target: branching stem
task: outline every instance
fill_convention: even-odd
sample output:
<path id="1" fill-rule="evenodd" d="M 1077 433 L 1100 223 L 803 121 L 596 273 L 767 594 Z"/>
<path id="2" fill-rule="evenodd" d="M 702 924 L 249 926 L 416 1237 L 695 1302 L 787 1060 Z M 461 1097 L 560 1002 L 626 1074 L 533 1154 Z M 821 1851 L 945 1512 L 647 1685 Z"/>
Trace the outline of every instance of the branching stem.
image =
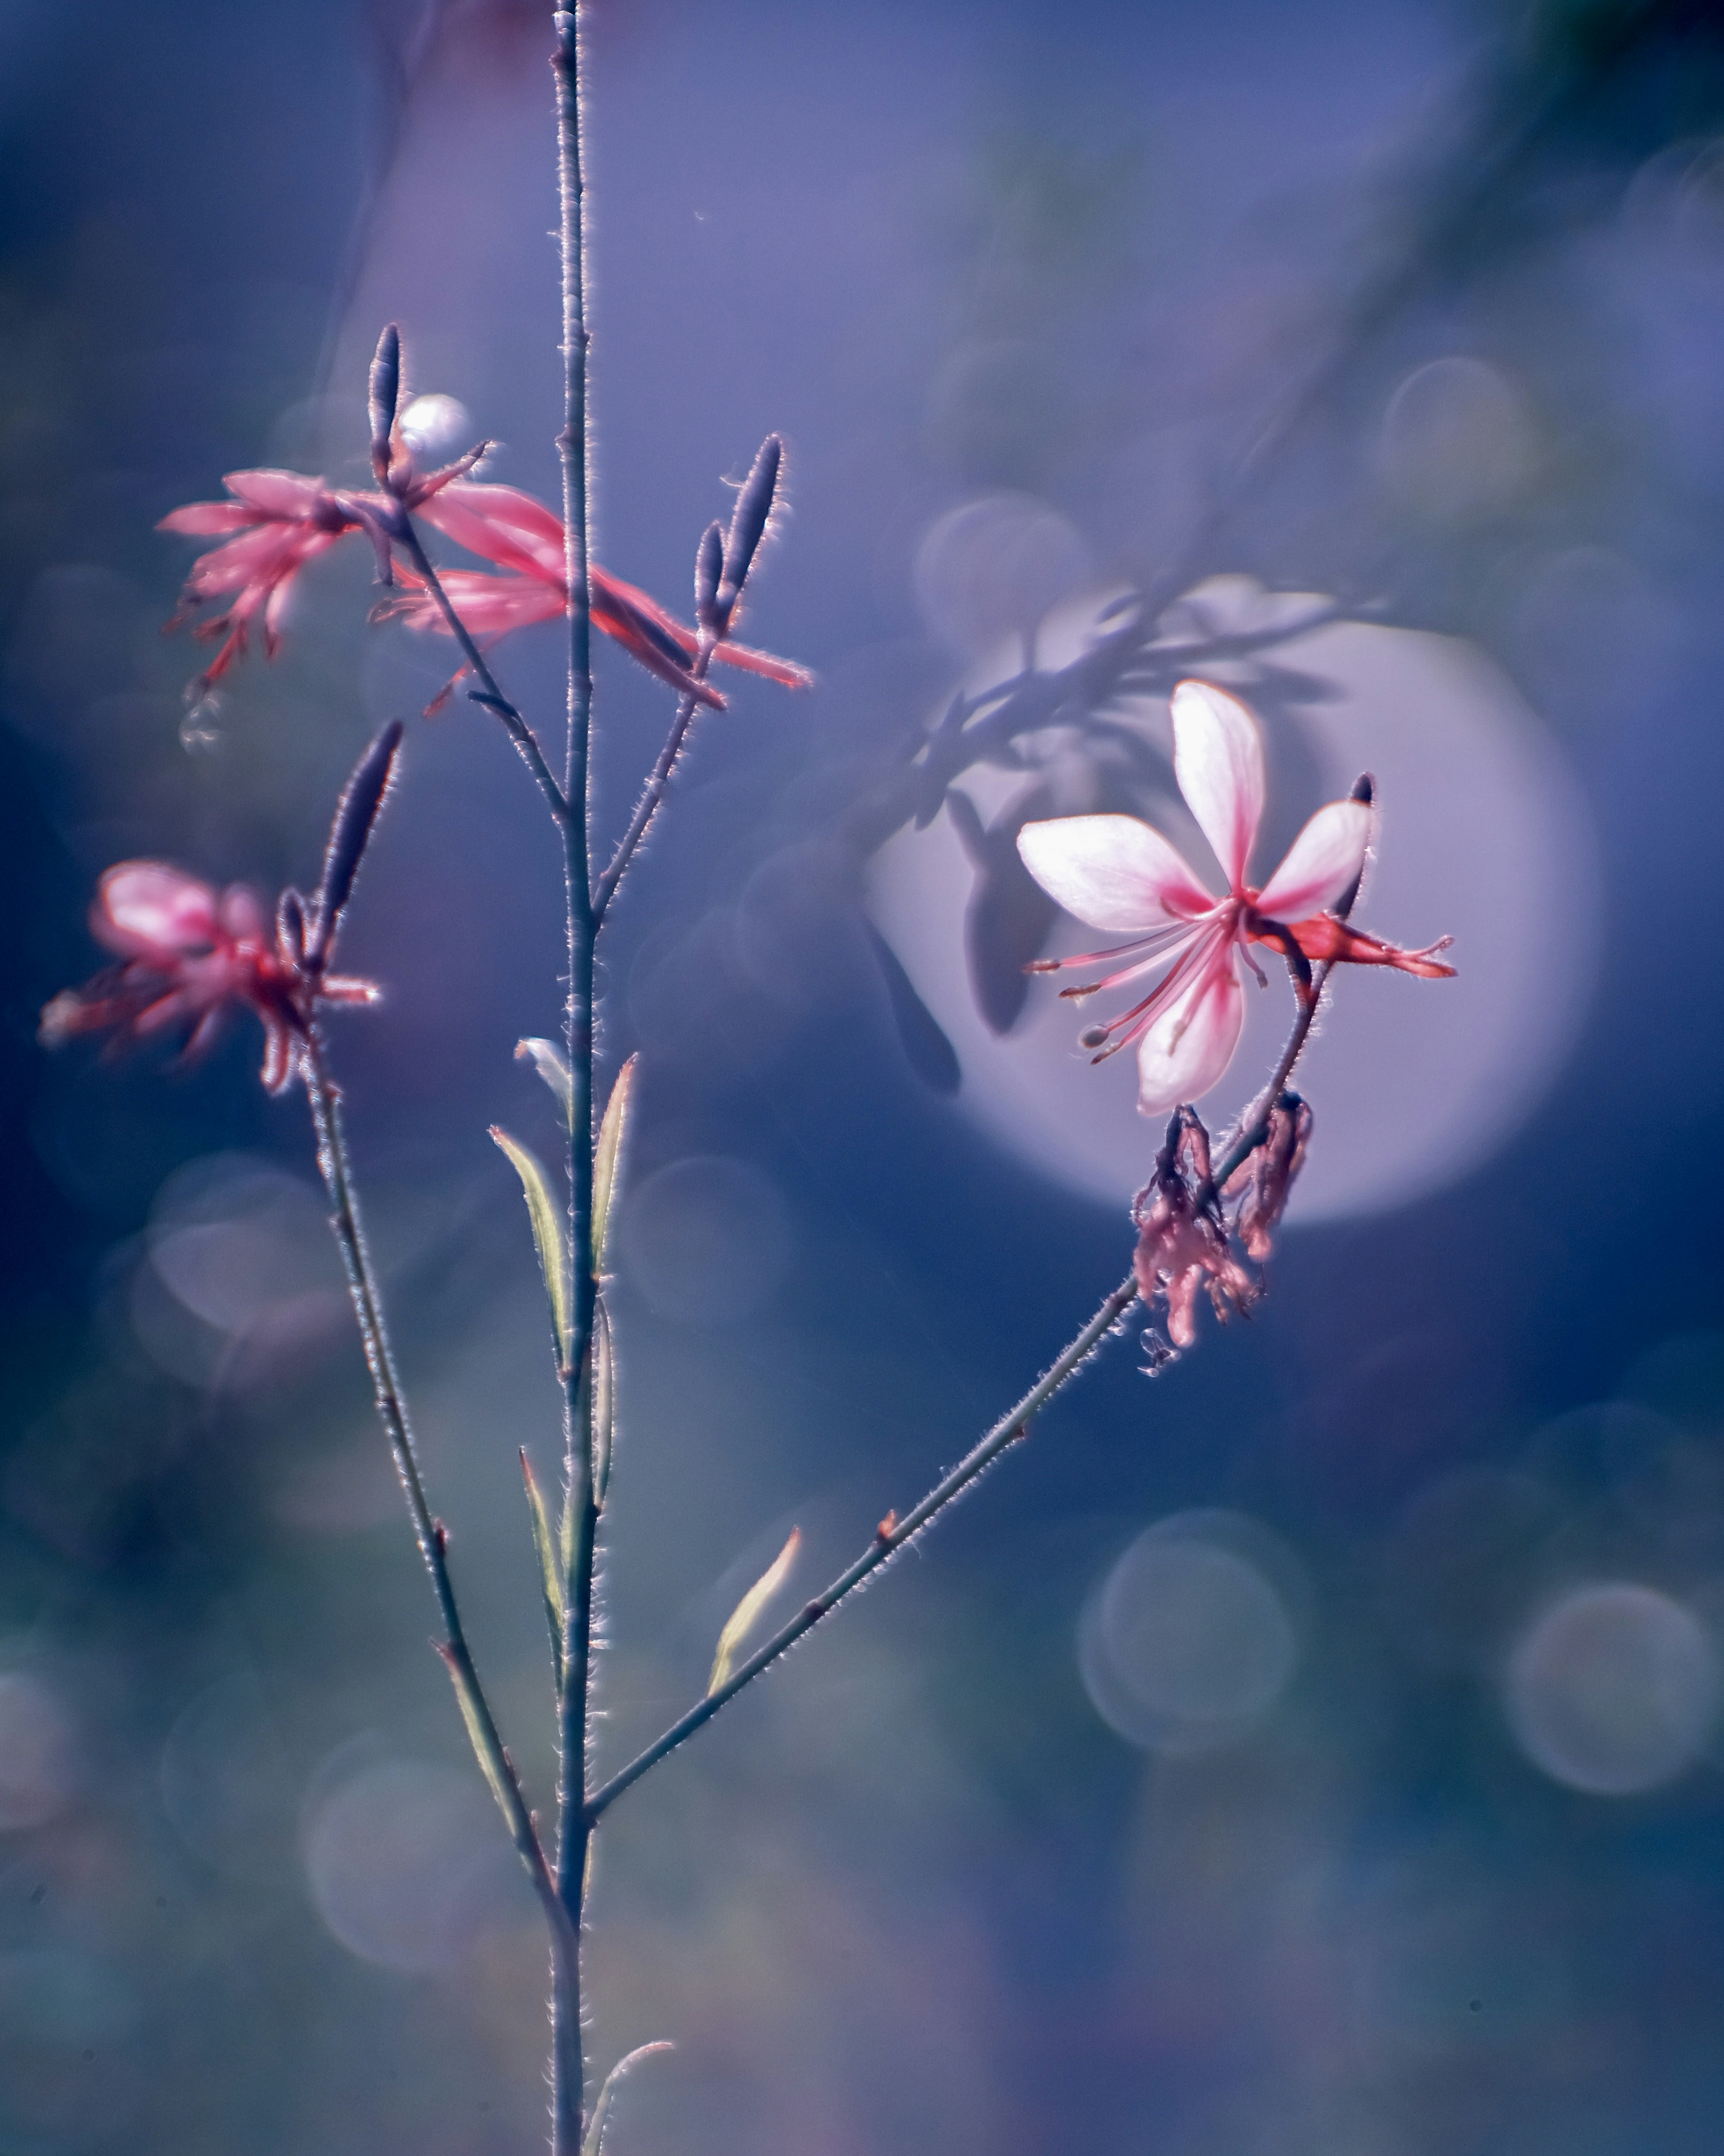
<path id="1" fill-rule="evenodd" d="M 593 899 L 594 927 L 602 921 L 625 871 L 665 794 L 670 780 L 699 703 L 694 695 L 683 694 L 664 747 L 646 782 L 627 829 L 610 861 L 596 881 Z M 712 644 L 703 636 L 689 671 L 697 680 L 705 680 L 712 654 Z"/>
<path id="2" fill-rule="evenodd" d="M 468 1646 L 447 1560 L 445 1530 L 430 1511 L 388 1337 L 383 1306 L 362 1229 L 340 1113 L 339 1093 L 331 1076 L 324 1043 L 314 1023 L 302 1046 L 301 1060 L 317 1139 L 318 1163 L 331 1203 L 333 1227 L 343 1260 L 366 1358 L 372 1376 L 377 1413 L 387 1435 L 421 1551 L 436 1595 L 444 1638 L 441 1651 L 461 1696 L 474 1740 L 551 1927 L 554 1956 L 561 1965 L 574 1953 L 575 1938 L 514 1767 L 501 1738 Z"/>
<path id="3" fill-rule="evenodd" d="M 395 536 L 427 587 L 462 652 L 468 666 L 483 686 L 475 698 L 500 719 L 541 791 L 554 818 L 562 824 L 568 820 L 569 805 L 544 756 L 536 737 L 517 709 L 504 696 L 478 644 L 457 613 L 411 522 L 403 511 Z"/>

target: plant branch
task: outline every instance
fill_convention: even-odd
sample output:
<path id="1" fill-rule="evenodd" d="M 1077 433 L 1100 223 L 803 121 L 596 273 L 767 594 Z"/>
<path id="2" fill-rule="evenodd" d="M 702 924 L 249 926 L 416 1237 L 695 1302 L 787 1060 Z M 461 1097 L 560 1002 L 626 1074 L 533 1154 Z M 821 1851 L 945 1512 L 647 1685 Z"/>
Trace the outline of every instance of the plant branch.
<path id="1" fill-rule="evenodd" d="M 618 1797 L 712 1717 L 981 1476 L 1012 1444 L 1027 1434 L 1029 1420 L 1073 1378 L 1137 1297 L 1136 1276 L 1130 1276 L 1110 1293 L 1045 1373 L 903 1520 L 884 1522 L 867 1549 L 782 1629 L 738 1666 L 728 1681 L 692 1708 L 592 1796 L 586 1807 L 589 1824 L 594 1824 Z"/>
<path id="2" fill-rule="evenodd" d="M 629 827 L 594 887 L 593 911 L 595 928 L 601 923 L 623 876 L 664 796 L 673 771 L 699 703 L 693 695 L 683 694 L 667 739 L 639 798 Z M 712 654 L 712 644 L 703 635 L 690 670 L 695 680 L 705 680 Z"/>
<path id="3" fill-rule="evenodd" d="M 314 1023 L 305 1037 L 300 1056 L 317 1138 L 318 1162 L 333 1208 L 332 1224 L 345 1266 L 366 1358 L 372 1376 L 377 1414 L 388 1439 L 420 1550 L 433 1583 L 445 1638 L 440 1650 L 458 1689 L 474 1743 L 551 1926 L 555 1957 L 562 1965 L 574 1951 L 575 1939 L 512 1762 L 505 1747 L 467 1644 L 447 1561 L 446 1532 L 430 1511 L 388 1338 L 382 1300 L 362 1230 L 340 1112 L 338 1091 L 331 1076 L 322 1040 Z"/>
<path id="4" fill-rule="evenodd" d="M 482 692 L 471 692 L 475 698 L 500 719 L 533 777 L 559 825 L 567 822 L 569 806 L 544 756 L 536 735 L 516 708 L 504 696 L 480 648 L 457 613 L 408 516 L 403 511 L 394 535 L 430 592 L 472 672 L 482 684 Z"/>

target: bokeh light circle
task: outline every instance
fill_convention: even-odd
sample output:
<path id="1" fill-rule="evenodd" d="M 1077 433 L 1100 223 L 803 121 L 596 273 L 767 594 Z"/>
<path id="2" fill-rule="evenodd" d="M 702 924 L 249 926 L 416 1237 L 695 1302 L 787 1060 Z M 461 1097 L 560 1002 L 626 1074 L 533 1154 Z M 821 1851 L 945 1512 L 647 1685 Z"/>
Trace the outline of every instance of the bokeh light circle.
<path id="1" fill-rule="evenodd" d="M 1116 1732 L 1142 1748 L 1178 1755 L 1218 1748 L 1245 1736 L 1281 1697 L 1297 1666 L 1301 1653 L 1289 1559 L 1257 1524 L 1228 1514 L 1206 1512 L 1174 1516 L 1147 1530 L 1115 1563 L 1086 1604 L 1078 1634 L 1080 1669 L 1093 1704 Z"/>
<path id="2" fill-rule="evenodd" d="M 1629 1794 L 1658 1787 L 1680 1774 L 1700 1753 L 1718 1716 L 1721 1670 L 1717 1649 L 1697 1619 L 1673 1599 L 1644 1585 L 1611 1581 L 1570 1589 L 1537 1615 L 1511 1650 L 1506 1676 L 1506 1704 L 1510 1726 L 1522 1751 L 1542 1771 L 1571 1788 L 1597 1795 Z"/>
<path id="3" fill-rule="evenodd" d="M 659 1168 L 629 1194 L 623 1209 L 618 1240 L 622 1270 L 659 1315 L 704 1327 L 730 1324 L 762 1308 L 776 1292 L 788 1264 L 792 1241 L 788 1213 L 774 1183 L 749 1163 L 724 1156 L 691 1156 Z"/>

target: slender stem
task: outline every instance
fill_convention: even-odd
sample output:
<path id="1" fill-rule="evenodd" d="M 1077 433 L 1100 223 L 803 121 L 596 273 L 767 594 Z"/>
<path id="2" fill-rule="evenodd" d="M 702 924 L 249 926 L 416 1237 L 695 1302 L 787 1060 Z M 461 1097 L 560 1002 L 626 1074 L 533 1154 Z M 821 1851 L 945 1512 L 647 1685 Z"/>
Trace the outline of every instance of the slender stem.
<path id="1" fill-rule="evenodd" d="M 591 1259 L 593 1176 L 593 943 L 589 788 L 592 702 L 589 515 L 590 490 L 579 6 L 554 13 L 557 45 L 552 59 L 557 111 L 564 415 L 558 444 L 562 472 L 568 639 L 566 765 L 562 793 L 569 976 L 565 1036 L 572 1085 L 568 1152 L 572 1341 L 564 1383 L 565 1502 L 572 1526 L 560 1696 L 557 1888 L 576 1941 L 575 1953 L 554 1968 L 552 2010 L 552 2156 L 580 2156 L 586 2118 L 581 1940 L 591 1828 L 586 1804 L 593 1631 L 593 1581 L 598 1517 L 585 1370 L 591 1350 L 596 1286 Z"/>
<path id="2" fill-rule="evenodd" d="M 729 1681 L 697 1704 L 592 1796 L 586 1808 L 589 1822 L 595 1824 L 614 1800 L 712 1717 L 967 1488 L 1016 1440 L 1026 1435 L 1029 1419 L 1073 1378 L 1137 1297 L 1137 1283 L 1133 1275 L 1113 1289 L 1045 1373 L 904 1518 L 879 1530 L 868 1548 L 779 1631 L 737 1667 Z"/>
<path id="3" fill-rule="evenodd" d="M 430 1510 L 388 1337 L 382 1303 L 362 1229 L 340 1113 L 338 1091 L 331 1076 L 321 1036 L 314 1024 L 309 1030 L 300 1055 L 317 1139 L 318 1161 L 333 1208 L 332 1224 L 343 1260 L 367 1361 L 372 1376 L 377 1412 L 389 1441 L 421 1553 L 430 1576 L 445 1636 L 441 1651 L 463 1700 L 471 1733 L 526 1870 L 546 1910 L 558 1964 L 569 1959 L 576 1942 L 519 1781 L 478 1676 L 464 1634 L 447 1560 L 445 1531 Z"/>
<path id="4" fill-rule="evenodd" d="M 680 699 L 666 742 L 644 788 L 629 825 L 609 862 L 595 883 L 593 901 L 595 927 L 602 921 L 623 874 L 660 804 L 698 705 L 695 696 L 685 693 Z M 712 656 L 712 644 L 703 636 L 690 670 L 695 679 L 704 680 Z"/>
<path id="5" fill-rule="evenodd" d="M 1201 1207 L 1224 1188 L 1229 1180 L 1268 1134 L 1270 1115 L 1307 1043 L 1333 963 L 1326 961 L 1315 970 L 1308 995 L 1301 997 L 1293 1028 L 1270 1081 L 1243 1115 L 1219 1163 L 1213 1168 L 1207 1190 L 1198 1197 Z"/>
<path id="6" fill-rule="evenodd" d="M 403 512 L 397 537 L 419 575 L 423 579 L 471 670 L 483 685 L 483 694 L 475 692 L 475 698 L 499 717 L 544 795 L 551 811 L 560 824 L 567 820 L 569 805 L 547 763 L 536 737 L 517 709 L 505 698 L 480 649 L 456 612 L 408 517 Z"/>

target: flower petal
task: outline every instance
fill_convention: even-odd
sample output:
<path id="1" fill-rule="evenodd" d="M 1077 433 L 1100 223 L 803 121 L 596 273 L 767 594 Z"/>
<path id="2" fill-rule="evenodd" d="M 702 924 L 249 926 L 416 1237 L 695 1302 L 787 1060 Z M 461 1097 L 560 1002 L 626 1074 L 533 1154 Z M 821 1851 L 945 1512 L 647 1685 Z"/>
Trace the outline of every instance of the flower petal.
<path id="1" fill-rule="evenodd" d="M 1257 900 L 1256 911 L 1283 921 L 1321 911 L 1338 899 L 1360 874 L 1372 826 L 1372 810 L 1363 803 L 1348 800 L 1328 803 L 1309 819 Z"/>
<path id="2" fill-rule="evenodd" d="M 92 932 L 106 947 L 119 953 L 165 962 L 186 952 L 207 948 L 217 940 L 218 933 L 215 895 L 210 887 L 167 863 L 134 860 L 115 865 L 102 875 L 91 916 Z"/>
<path id="3" fill-rule="evenodd" d="M 1176 921 L 1191 920 L 1209 911 L 1215 903 L 1175 848 L 1153 828 L 1137 819 L 1121 814 L 1095 814 L 1029 823 L 1018 834 L 1018 853 L 1033 877 L 1066 911 L 1096 927 L 1116 932 L 1148 931 Z"/>
<path id="4" fill-rule="evenodd" d="M 565 560 L 563 526 L 554 511 L 518 489 L 493 483 L 459 480 L 449 484 L 422 504 L 419 512 L 424 520 L 470 551 L 501 566 L 552 584 L 560 593 L 564 588 Z"/>
<path id="5" fill-rule="evenodd" d="M 1177 686 L 1171 701 L 1176 776 L 1187 802 L 1234 889 L 1241 888 L 1262 812 L 1265 795 L 1265 773 L 1261 740 L 1255 719 L 1240 701 L 1211 685 L 1190 680 Z"/>
<path id="6" fill-rule="evenodd" d="M 1150 1027 L 1139 1045 L 1139 1111 L 1146 1116 L 1159 1116 L 1182 1101 L 1195 1101 L 1223 1076 L 1237 1046 L 1244 1023 L 1244 992 L 1234 963 L 1233 942 L 1221 943 L 1213 963 Z"/>
<path id="7" fill-rule="evenodd" d="M 243 501 L 192 503 L 173 511 L 159 521 L 156 530 L 198 536 L 230 534 L 249 527 L 258 521 L 258 513 Z"/>
<path id="8" fill-rule="evenodd" d="M 323 479 L 285 470 L 264 468 L 224 474 L 223 483 L 237 500 L 269 519 L 299 521 L 310 516 L 328 496 Z"/>

